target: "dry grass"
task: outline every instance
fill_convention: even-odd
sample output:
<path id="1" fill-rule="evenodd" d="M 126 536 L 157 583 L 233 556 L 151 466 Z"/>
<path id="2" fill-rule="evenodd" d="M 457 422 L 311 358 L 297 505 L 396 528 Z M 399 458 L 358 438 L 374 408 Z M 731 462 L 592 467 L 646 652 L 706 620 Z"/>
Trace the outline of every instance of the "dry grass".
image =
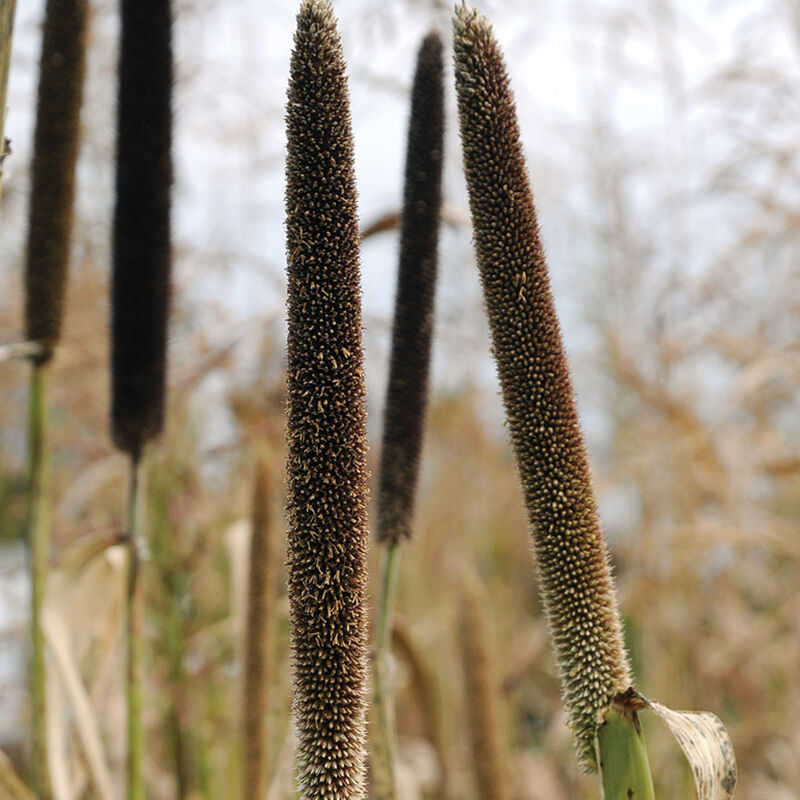
<path id="1" fill-rule="evenodd" d="M 579 132 L 593 159 L 594 214 L 578 228 L 595 268 L 585 282 L 580 324 L 587 335 L 573 362 L 579 402 L 587 417 L 593 476 L 613 559 L 627 639 L 641 691 L 673 707 L 710 709 L 722 716 L 734 740 L 741 775 L 737 797 L 800 799 L 800 652 L 800 584 L 797 580 L 800 480 L 798 402 L 800 385 L 798 253 L 800 219 L 783 179 L 755 184 L 746 165 L 760 163 L 799 186 L 794 146 L 745 135 L 745 111 L 794 86 L 762 75 L 743 53 L 705 96 L 693 99 L 737 142 L 737 149 L 696 173 L 692 197 L 711 204 L 734 232 L 722 246 L 695 253 L 692 271 L 683 270 L 678 243 L 665 241 L 630 198 L 654 173 L 642 159 L 631 163 L 614 127 L 587 127 Z M 232 523 L 249 515 L 252 451 L 283 427 L 281 335 L 271 308 L 250 328 L 234 326 L 219 308 L 202 307 L 186 288 L 186 270 L 177 281 L 170 401 L 165 437 L 148 470 L 151 555 L 147 568 L 147 778 L 153 800 L 230 797 L 241 779 L 237 708 L 241 691 L 241 613 L 236 612 L 233 550 L 224 535 Z M 432 396 L 418 494 L 416 534 L 403 556 L 396 603 L 417 664 L 398 652 L 395 674 L 402 800 L 440 796 L 442 756 L 448 767 L 448 797 L 474 798 L 457 634 L 459 577 L 465 559 L 481 576 L 498 654 L 513 800 L 586 800 L 597 797 L 596 780 L 581 776 L 566 726 L 536 587 L 524 511 L 510 450 L 498 424 L 498 399 L 468 384 Z M 75 262 L 61 347 L 52 374 L 56 562 L 63 567 L 69 544 L 89 535 L 99 540 L 119 534 L 125 460 L 113 453 L 108 431 L 107 221 L 85 204 L 77 221 Z M 63 770 L 78 796 L 97 797 L 105 762 L 117 795 L 123 770 L 123 716 L 118 608 L 87 602 L 115 579 L 113 549 L 96 555 L 64 602 L 71 652 L 103 747 L 102 760 L 87 757 L 92 725 L 76 718 L 75 697 L 60 691 Z M 4 363 L 0 404 L 0 516 L 4 538 L 20 537 L 26 372 L 22 364 Z M 275 677 L 270 700 L 270 800 L 289 798 L 288 604 L 283 593 L 275 606 Z M 652 725 L 647 731 L 656 788 L 663 797 L 688 796 L 685 770 L 675 746 Z M 20 283 L 9 268 L 1 279 L 0 340 L 13 341 L 22 328 Z M 443 353 L 476 361 L 488 350 L 484 339 L 465 340 L 449 322 L 457 314 L 451 302 L 440 330 Z M 0 742 L 22 775 L 27 769 L 13 730 L 25 730 L 22 707 Z M 20 192 L 5 173 L 4 221 L 11 218 Z M 282 483 L 275 481 L 275 534 L 281 536 Z M 210 258 L 181 242 L 178 261 Z M 274 474 L 282 472 L 285 454 L 274 448 Z M 464 229 L 443 241 L 469 245 Z M 371 548 L 370 575 L 378 576 L 378 551 Z M 104 151 L 95 141 L 87 152 L 100 163 Z M 279 546 L 274 565 L 284 587 Z M 464 317 L 464 329 L 475 330 L 475 318 Z M 376 473 L 376 441 L 369 464 Z"/>

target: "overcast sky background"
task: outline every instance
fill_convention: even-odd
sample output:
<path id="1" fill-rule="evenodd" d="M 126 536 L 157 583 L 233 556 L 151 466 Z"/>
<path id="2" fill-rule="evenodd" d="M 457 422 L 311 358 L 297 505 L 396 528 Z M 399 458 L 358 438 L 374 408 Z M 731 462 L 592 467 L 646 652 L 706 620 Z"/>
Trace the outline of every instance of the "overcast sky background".
<path id="1" fill-rule="evenodd" d="M 692 295 L 702 296 L 707 272 L 751 223 L 760 183 L 774 189 L 784 178 L 790 198 L 798 198 L 793 162 L 777 177 L 771 162 L 750 158 L 742 178 L 749 184 L 744 195 L 718 189 L 740 152 L 783 146 L 797 136 L 800 15 L 789 0 L 647 0 L 542 0 L 535 5 L 513 0 L 477 4 L 491 19 L 506 55 L 555 295 L 591 449 L 602 440 L 603 425 L 586 364 L 596 358 L 599 316 L 631 315 L 630 331 L 638 329 L 635 314 L 653 314 L 653 308 L 631 308 L 625 287 L 635 281 L 637 296 L 658 298 L 659 334 L 687 320 Z M 176 93 L 174 221 L 176 305 L 192 309 L 195 324 L 211 347 L 234 342 L 243 374 L 258 368 L 251 335 L 270 325 L 280 353 L 284 336 L 284 106 L 297 3 L 286 0 L 182 0 L 175 5 Z M 451 4 L 417 0 L 399 2 L 340 0 L 334 3 L 349 71 L 361 224 L 400 208 L 409 90 L 418 43 L 430 28 L 441 29 L 448 49 L 445 205 L 459 224 L 442 227 L 433 375 L 438 390 L 474 384 L 485 389 L 487 421 L 499 429 L 502 419 L 471 245 L 449 53 Z M 97 264 L 108 264 L 113 178 L 117 9 L 114 0 L 94 0 L 78 191 L 78 224 Z M 43 0 L 18 3 L 6 130 L 15 151 L 5 164 L 2 256 L 5 297 L 18 300 Z M 397 255 L 397 233 L 389 231 L 366 240 L 361 254 L 370 431 L 376 437 L 382 404 Z M 222 373 L 205 381 L 197 405 L 213 424 L 201 425 L 211 448 L 230 439 L 231 428 L 220 411 L 228 377 Z M 774 270 L 752 276 L 753 306 L 785 293 L 786 269 L 776 257 Z M 173 328 L 171 373 L 190 368 L 193 351 Z M 727 385 L 706 368 L 710 409 Z M 98 335 L 106 335 L 108 307 L 98 309 Z M 648 342 L 631 342 L 646 362 Z M 756 83 L 737 84 L 738 75 L 755 76 Z M 625 228 L 625 247 L 610 239 Z"/>

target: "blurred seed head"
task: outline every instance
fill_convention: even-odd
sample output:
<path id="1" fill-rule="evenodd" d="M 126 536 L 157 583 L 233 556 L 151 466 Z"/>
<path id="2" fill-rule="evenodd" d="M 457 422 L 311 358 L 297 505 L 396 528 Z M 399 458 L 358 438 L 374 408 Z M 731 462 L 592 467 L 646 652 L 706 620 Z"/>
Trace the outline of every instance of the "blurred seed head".
<path id="1" fill-rule="evenodd" d="M 171 287 L 170 199 L 172 176 L 172 89 L 173 77 L 171 32 L 172 18 L 169 0 L 122 0 L 118 95 L 118 125 L 116 191 L 113 228 L 112 320 L 112 436 L 117 447 L 134 455 L 163 429 L 166 382 L 166 349 Z"/>
<path id="2" fill-rule="evenodd" d="M 428 395 L 430 354 L 433 327 L 438 235 L 441 210 L 441 179 L 443 155 L 444 116 L 442 43 L 437 33 L 431 33 L 424 39 L 419 51 L 411 98 L 411 109 L 408 137 L 398 279 L 379 475 L 377 540 L 393 544 L 410 535 Z"/>
<path id="3" fill-rule="evenodd" d="M 25 268 L 25 316 L 26 340 L 40 343 L 45 349 L 37 361 L 44 362 L 50 359 L 60 338 L 71 244 L 75 174 L 80 142 L 80 118 L 85 70 L 88 7 L 87 0 L 48 0 L 45 12 L 31 175 L 32 180 Z"/>

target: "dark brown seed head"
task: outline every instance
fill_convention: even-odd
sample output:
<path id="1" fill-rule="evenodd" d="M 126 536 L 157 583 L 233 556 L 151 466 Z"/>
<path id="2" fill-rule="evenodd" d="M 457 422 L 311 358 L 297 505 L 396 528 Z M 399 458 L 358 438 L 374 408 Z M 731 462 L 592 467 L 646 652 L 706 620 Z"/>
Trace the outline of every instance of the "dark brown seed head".
<path id="1" fill-rule="evenodd" d="M 26 308 L 26 340 L 40 342 L 44 348 L 41 362 L 48 361 L 60 337 L 71 240 L 76 164 L 79 150 L 80 116 L 85 68 L 86 33 L 88 11 L 87 0 L 48 0 L 43 33 L 32 171 L 32 180 L 25 274 Z"/>
<path id="2" fill-rule="evenodd" d="M 389 375 L 384 416 L 384 426 L 379 479 L 377 540 L 394 544 L 410 534 L 427 399 L 437 260 L 437 248 L 441 201 L 441 180 L 444 126 L 442 43 L 437 33 L 431 33 L 424 40 L 419 51 L 411 99 L 411 111 L 407 150 L 399 267 Z"/>
<path id="3" fill-rule="evenodd" d="M 366 624 L 366 459 L 364 389 L 362 363 L 358 225 L 348 90 L 341 44 L 332 10 L 325 0 L 305 0 L 299 12 L 290 69 L 287 111 L 287 139 L 288 379 L 288 502 L 288 557 L 300 790 L 303 798 L 334 800 L 363 797 L 365 772 Z"/>
<path id="4" fill-rule="evenodd" d="M 606 545 L 599 526 L 588 465 L 573 399 L 571 382 L 562 343 L 520 141 L 515 108 L 503 59 L 488 21 L 464 5 L 456 11 L 454 30 L 456 81 L 463 154 L 473 222 L 474 240 L 504 402 L 532 531 L 542 593 L 569 716 L 582 765 L 589 770 L 596 769 L 594 743 L 597 711 L 606 706 L 614 695 L 628 688 L 632 679 L 624 647 Z"/>
<path id="5" fill-rule="evenodd" d="M 164 416 L 167 330 L 170 296 L 171 247 L 170 242 L 170 194 L 172 178 L 171 142 L 172 122 L 172 61 L 170 0 L 122 0 L 119 68 L 116 197 L 113 228 L 112 325 L 112 433 L 115 444 L 122 450 L 135 454 L 162 429 Z"/>

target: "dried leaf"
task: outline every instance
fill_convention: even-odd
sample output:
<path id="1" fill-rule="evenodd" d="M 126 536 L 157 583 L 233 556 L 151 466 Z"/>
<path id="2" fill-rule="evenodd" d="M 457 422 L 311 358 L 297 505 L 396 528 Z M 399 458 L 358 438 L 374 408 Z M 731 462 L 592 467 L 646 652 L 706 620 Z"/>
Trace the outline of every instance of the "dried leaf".
<path id="1" fill-rule="evenodd" d="M 737 770 L 734 751 L 730 737 L 721 720 L 712 712 L 677 712 L 653 701 L 642 698 L 649 708 L 655 712 L 667 725 L 675 737 L 689 762 L 694 777 L 698 800 L 728 800 L 733 797 L 737 779 Z"/>
<path id="2" fill-rule="evenodd" d="M 9 800 L 36 800 L 33 792 L 24 784 L 15 771 L 9 758 L 4 752 L 0 751 L 0 796 Z"/>
<path id="3" fill-rule="evenodd" d="M 93 706 L 80 666 L 81 654 L 94 640 L 94 633 L 107 614 L 120 604 L 112 599 L 118 597 L 123 587 L 123 575 L 119 563 L 115 565 L 112 553 L 121 549 L 116 535 L 87 535 L 67 547 L 51 571 L 42 616 L 42 627 L 53 657 L 54 675 L 59 681 L 58 690 L 64 699 L 51 705 L 51 709 L 61 708 L 65 702 L 70 706 L 78 740 L 85 755 L 91 780 L 98 798 L 109 800 L 113 797 L 111 774 L 106 758 L 98 716 Z M 50 766 L 60 778 L 54 788 L 57 797 L 65 798 L 73 796 L 69 778 L 69 766 L 57 760 L 66 752 L 63 741 L 53 741 L 51 751 L 56 761 Z M 108 601 L 98 610 L 96 597 L 104 597 Z"/>

